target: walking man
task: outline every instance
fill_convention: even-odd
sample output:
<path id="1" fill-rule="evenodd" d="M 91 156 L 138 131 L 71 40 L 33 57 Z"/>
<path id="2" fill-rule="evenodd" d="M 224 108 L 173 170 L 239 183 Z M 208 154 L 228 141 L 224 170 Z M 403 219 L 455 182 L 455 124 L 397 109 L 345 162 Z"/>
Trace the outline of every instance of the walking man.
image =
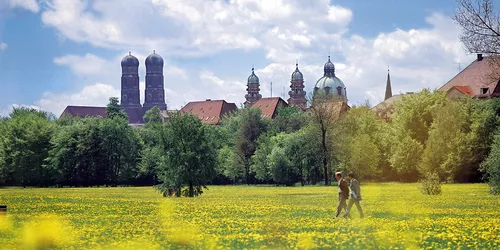
<path id="1" fill-rule="evenodd" d="M 348 175 L 347 180 L 349 181 L 350 193 L 351 198 L 348 203 L 347 208 L 344 215 L 345 218 L 351 218 L 350 213 L 353 204 L 355 204 L 362 219 L 364 216 L 362 209 L 360 205 L 360 201 L 362 200 L 360 190 L 360 185 L 358 181 L 354 178 L 354 175 L 351 171 Z"/>
<path id="2" fill-rule="evenodd" d="M 345 210 L 347 206 L 346 205 L 346 201 L 348 198 L 349 194 L 349 190 L 347 182 L 342 178 L 342 176 L 341 172 L 336 172 L 335 176 L 338 182 L 338 186 L 339 202 L 336 212 L 335 217 L 336 218 L 339 216 L 343 208 Z"/>

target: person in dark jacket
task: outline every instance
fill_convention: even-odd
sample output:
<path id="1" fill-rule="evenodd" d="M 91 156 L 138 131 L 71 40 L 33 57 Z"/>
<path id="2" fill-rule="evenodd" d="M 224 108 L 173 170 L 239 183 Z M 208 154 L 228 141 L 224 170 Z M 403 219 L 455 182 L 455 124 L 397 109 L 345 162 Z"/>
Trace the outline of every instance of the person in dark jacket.
<path id="1" fill-rule="evenodd" d="M 335 217 L 336 218 L 339 216 L 343 208 L 345 210 L 347 206 L 346 204 L 346 200 L 348 199 L 349 194 L 349 190 L 347 182 L 342 178 L 342 176 L 341 172 L 336 172 L 335 176 L 338 182 L 338 186 L 339 202 L 336 212 Z"/>
<path id="2" fill-rule="evenodd" d="M 354 174 L 353 173 L 349 173 L 347 179 L 349 181 L 350 193 L 351 198 L 348 203 L 347 208 L 345 211 L 344 217 L 347 218 L 351 218 L 350 213 L 353 204 L 355 204 L 357 208 L 360 215 L 360 219 L 364 217 L 363 211 L 360 205 L 360 201 L 362 200 L 360 190 L 360 185 L 358 181 L 354 178 Z"/>

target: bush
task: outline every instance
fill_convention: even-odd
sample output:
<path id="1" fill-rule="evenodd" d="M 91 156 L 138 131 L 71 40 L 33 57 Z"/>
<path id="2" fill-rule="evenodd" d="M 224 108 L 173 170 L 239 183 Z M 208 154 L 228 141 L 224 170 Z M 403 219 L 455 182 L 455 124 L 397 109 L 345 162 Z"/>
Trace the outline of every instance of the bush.
<path id="1" fill-rule="evenodd" d="M 437 173 L 426 173 L 423 178 L 420 182 L 421 186 L 420 188 L 422 193 L 428 195 L 437 195 L 441 194 L 441 185 L 439 177 Z"/>

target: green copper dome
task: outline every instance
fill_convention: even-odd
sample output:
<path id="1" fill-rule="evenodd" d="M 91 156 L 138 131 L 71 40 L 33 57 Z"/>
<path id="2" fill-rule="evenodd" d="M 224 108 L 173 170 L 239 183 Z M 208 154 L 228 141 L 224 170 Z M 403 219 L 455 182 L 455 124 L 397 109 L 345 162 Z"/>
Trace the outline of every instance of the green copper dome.
<path id="1" fill-rule="evenodd" d="M 291 80 L 292 82 L 299 81 L 303 81 L 304 79 L 303 80 L 303 75 L 298 68 L 298 62 L 296 65 L 296 70 L 292 73 Z"/>
<path id="2" fill-rule="evenodd" d="M 329 56 L 328 61 L 325 65 L 324 70 L 324 76 L 319 79 L 316 83 L 314 89 L 314 94 L 318 93 L 322 93 L 327 95 L 331 95 L 332 97 L 341 99 L 347 102 L 346 88 L 342 80 L 335 76 L 334 70 L 334 66 Z"/>
<path id="3" fill-rule="evenodd" d="M 248 84 L 259 84 L 259 78 L 255 75 L 254 70 L 254 68 L 252 68 L 252 73 L 248 78 Z"/>

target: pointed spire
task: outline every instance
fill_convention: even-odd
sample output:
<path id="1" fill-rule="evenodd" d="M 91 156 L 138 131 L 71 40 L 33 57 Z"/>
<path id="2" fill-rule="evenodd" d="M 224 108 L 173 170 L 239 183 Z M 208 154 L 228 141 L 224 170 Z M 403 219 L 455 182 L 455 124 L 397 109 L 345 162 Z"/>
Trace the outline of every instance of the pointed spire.
<path id="1" fill-rule="evenodd" d="M 131 55 L 131 52 L 129 50 L 129 55 Z"/>
<path id="2" fill-rule="evenodd" d="M 388 67 L 387 82 L 386 86 L 385 97 L 384 101 L 392 97 L 392 91 L 390 78 L 389 65 Z"/>
<path id="3" fill-rule="evenodd" d="M 296 69 L 298 69 L 298 59 L 296 59 Z"/>

